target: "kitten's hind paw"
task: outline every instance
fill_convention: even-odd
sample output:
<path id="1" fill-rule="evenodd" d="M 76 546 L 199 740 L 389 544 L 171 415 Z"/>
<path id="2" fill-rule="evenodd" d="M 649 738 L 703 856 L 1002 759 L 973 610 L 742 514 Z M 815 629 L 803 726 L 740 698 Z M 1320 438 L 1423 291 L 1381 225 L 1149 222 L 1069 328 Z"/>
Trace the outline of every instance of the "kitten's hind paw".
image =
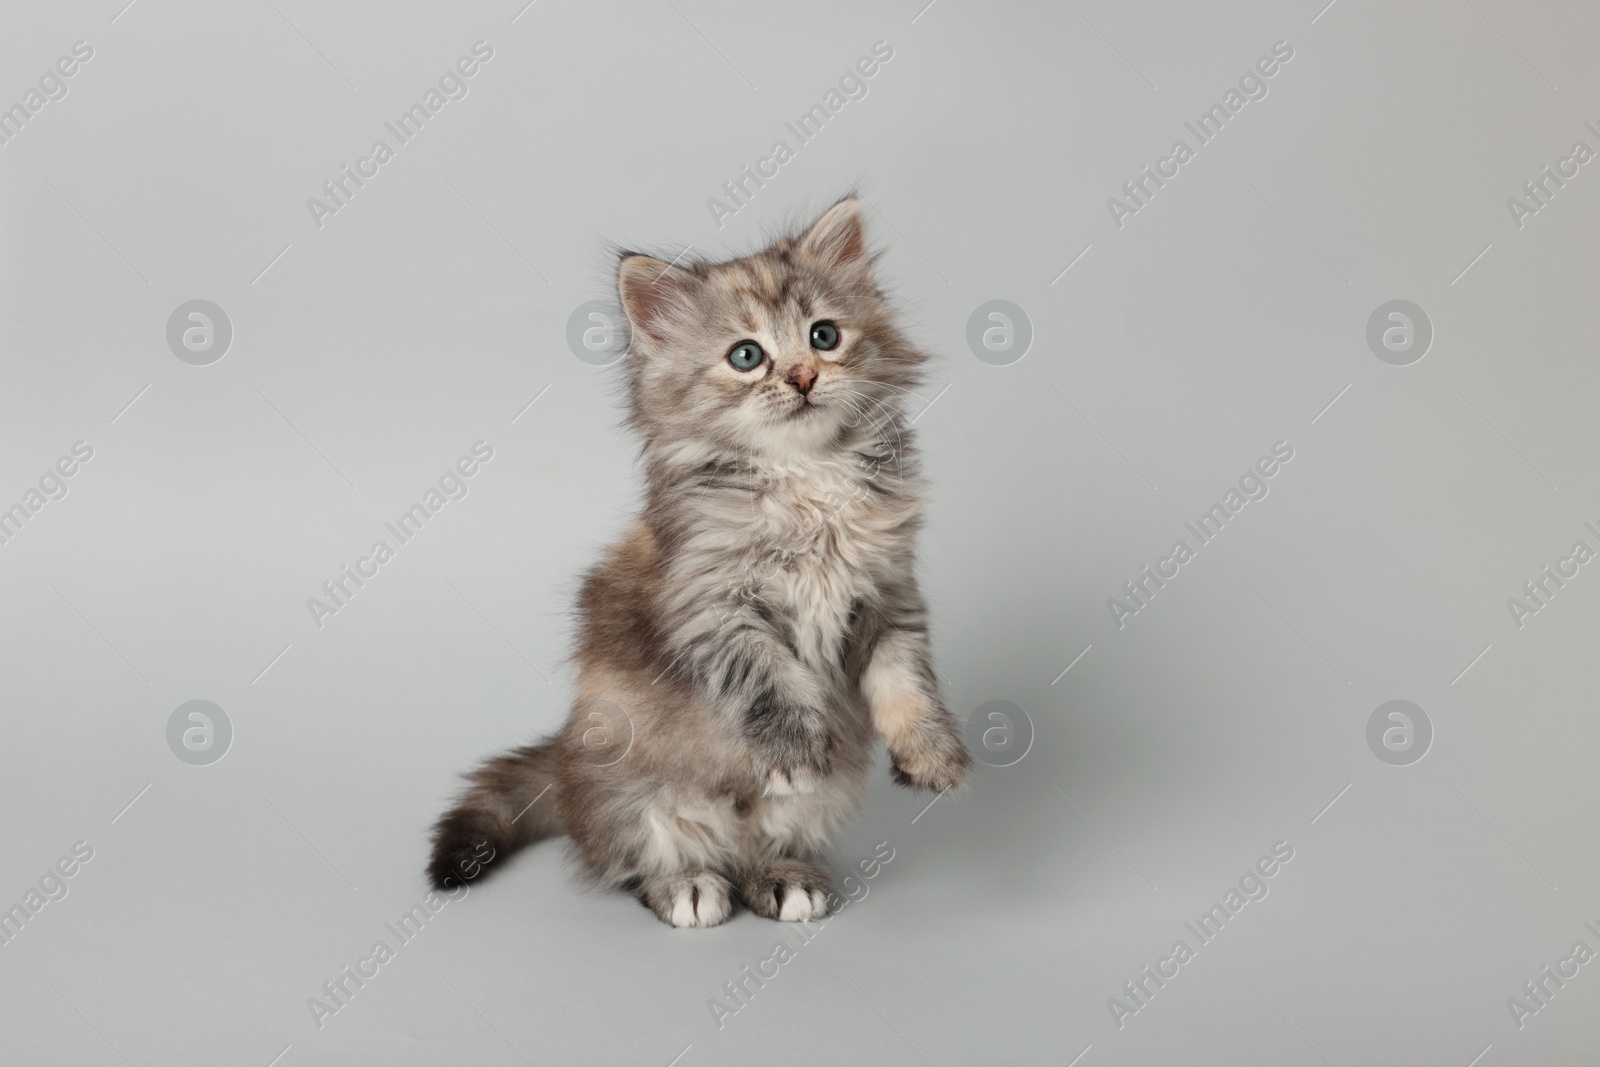
<path id="1" fill-rule="evenodd" d="M 809 921 L 823 918 L 829 912 L 827 901 L 829 878 L 821 869 L 802 861 L 785 859 L 775 861 L 741 878 L 740 896 L 753 913 L 776 921 Z"/>
<path id="2" fill-rule="evenodd" d="M 696 871 L 647 877 L 635 891 L 637 898 L 662 921 L 677 928 L 704 928 L 722 924 L 732 915 L 732 885 L 724 876 L 708 871 Z"/>

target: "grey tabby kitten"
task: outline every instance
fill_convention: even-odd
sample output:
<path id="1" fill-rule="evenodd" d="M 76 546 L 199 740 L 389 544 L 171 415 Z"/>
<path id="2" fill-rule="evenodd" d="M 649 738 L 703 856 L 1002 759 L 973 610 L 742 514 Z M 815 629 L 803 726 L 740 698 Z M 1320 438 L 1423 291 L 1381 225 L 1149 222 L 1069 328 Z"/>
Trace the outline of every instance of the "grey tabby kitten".
<path id="1" fill-rule="evenodd" d="M 941 700 L 931 659 L 926 608 L 912 572 L 922 490 L 902 403 L 918 382 L 925 357 L 898 332 L 873 274 L 858 201 L 846 198 L 805 232 L 743 259 L 678 266 L 635 253 L 620 259 L 617 289 L 631 328 L 627 391 L 629 424 L 642 438 L 649 487 L 641 515 L 586 577 L 579 600 L 578 695 L 565 728 L 547 741 L 493 758 L 468 776 L 471 785 L 435 828 L 429 876 L 438 888 L 470 877 L 533 841 L 566 832 L 596 884 L 626 889 L 673 927 L 708 927 L 726 921 L 738 899 L 760 916 L 781 920 L 819 919 L 829 908 L 829 877 L 817 862 L 828 840 L 862 801 L 874 732 L 885 741 L 898 785 L 941 792 L 959 786 L 970 763 L 957 722 Z"/>

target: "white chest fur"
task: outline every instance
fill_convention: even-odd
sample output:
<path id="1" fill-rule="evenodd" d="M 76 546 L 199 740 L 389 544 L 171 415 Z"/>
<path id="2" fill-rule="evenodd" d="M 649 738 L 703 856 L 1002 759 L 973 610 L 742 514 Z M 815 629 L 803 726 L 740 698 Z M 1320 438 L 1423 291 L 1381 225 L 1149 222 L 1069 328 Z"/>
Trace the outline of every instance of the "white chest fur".
<path id="1" fill-rule="evenodd" d="M 797 653 L 809 666 L 824 670 L 837 665 L 849 627 L 852 604 L 870 590 L 886 549 L 884 531 L 889 518 L 858 473 L 843 466 L 821 465 L 776 473 L 768 487 L 752 500 L 752 536 L 757 558 L 751 574 L 751 592 L 769 607 L 779 610 L 791 626 Z"/>

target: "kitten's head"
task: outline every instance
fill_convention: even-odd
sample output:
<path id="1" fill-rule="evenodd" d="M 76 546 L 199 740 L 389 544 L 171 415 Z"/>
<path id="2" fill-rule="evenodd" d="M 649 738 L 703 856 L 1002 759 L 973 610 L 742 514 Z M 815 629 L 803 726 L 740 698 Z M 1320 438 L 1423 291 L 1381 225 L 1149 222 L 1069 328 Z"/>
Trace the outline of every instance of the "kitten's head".
<path id="1" fill-rule="evenodd" d="M 889 306 L 874 279 L 858 200 L 839 201 L 801 236 L 782 239 L 756 254 L 729 261 L 675 265 L 643 255 L 624 255 L 618 269 L 618 293 L 631 327 L 629 391 L 632 423 L 644 434 L 648 448 L 709 457 L 728 453 L 773 459 L 800 458 L 882 432 L 897 416 L 903 399 L 918 380 L 923 357 L 894 330 Z"/>

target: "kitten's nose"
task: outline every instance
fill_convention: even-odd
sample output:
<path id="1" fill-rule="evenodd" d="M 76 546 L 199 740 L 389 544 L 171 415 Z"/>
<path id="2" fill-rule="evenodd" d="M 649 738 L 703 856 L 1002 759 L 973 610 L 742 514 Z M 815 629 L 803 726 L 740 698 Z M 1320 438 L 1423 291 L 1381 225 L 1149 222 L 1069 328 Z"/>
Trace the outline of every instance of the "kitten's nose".
<path id="1" fill-rule="evenodd" d="M 804 396 L 808 395 L 817 377 L 816 370 L 812 367 L 802 364 L 791 367 L 787 375 L 787 380 Z"/>

